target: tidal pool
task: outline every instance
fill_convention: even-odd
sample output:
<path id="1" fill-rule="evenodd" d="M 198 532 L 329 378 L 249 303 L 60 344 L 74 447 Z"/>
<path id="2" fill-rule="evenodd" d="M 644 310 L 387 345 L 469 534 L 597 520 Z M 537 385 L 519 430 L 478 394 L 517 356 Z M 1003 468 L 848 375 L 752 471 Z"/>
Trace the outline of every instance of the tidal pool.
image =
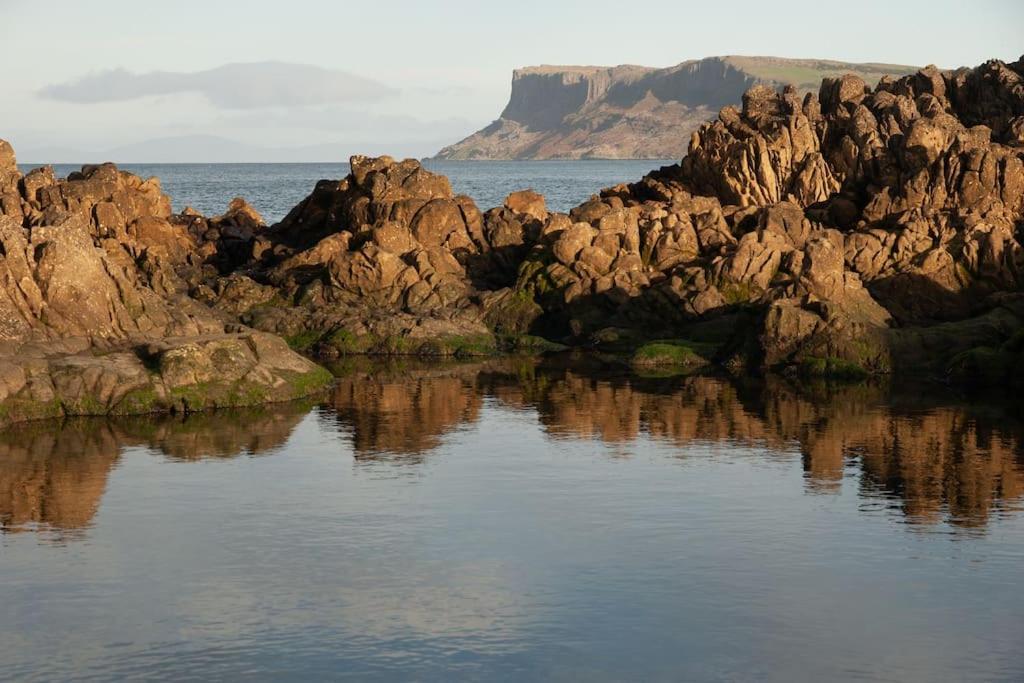
<path id="1" fill-rule="evenodd" d="M 496 361 L 439 365 L 354 363 L 338 369 L 339 383 L 323 401 L 173 418 L 87 419 L 17 425 L 0 433 L 0 678 L 16 680 L 116 679 L 603 680 L 1024 680 L 1024 425 L 1014 404 L 962 399 L 938 387 L 799 386 L 780 379 L 738 381 L 713 377 L 643 377 L 592 366 Z"/>

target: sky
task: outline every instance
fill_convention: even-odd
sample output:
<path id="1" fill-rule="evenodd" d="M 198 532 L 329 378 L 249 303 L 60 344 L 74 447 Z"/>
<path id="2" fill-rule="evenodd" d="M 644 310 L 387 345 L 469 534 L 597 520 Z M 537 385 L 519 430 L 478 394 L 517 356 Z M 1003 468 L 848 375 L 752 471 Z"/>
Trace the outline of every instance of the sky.
<path id="1" fill-rule="evenodd" d="M 335 160 L 356 153 L 426 156 L 495 120 L 507 101 L 513 68 L 538 64 L 635 64 L 662 67 L 705 56 L 732 54 L 934 65 L 942 67 L 972 66 L 991 58 L 1015 61 L 1024 51 L 1024 3 L 1019 0 L 840 2 L 725 2 L 557 0 L 511 2 L 402 0 L 231 2 L 180 0 L 165 3 L 113 0 L 0 0 L 0 62 L 5 66 L 0 95 L 0 136 L 14 144 L 20 160 L 28 162 L 95 161 L 100 154 L 116 161 L 213 160 Z M 140 154 L 157 154 L 167 158 L 128 158 Z"/>

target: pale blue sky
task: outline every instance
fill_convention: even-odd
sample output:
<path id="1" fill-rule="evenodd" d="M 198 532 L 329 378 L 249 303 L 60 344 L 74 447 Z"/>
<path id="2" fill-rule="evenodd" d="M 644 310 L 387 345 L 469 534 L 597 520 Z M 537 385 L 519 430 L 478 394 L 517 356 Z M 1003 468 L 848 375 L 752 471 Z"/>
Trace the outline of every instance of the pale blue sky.
<path id="1" fill-rule="evenodd" d="M 0 0 L 0 59 L 4 65 L 3 96 L 0 100 L 0 137 L 10 138 L 24 159 L 45 148 L 73 148 L 90 153 L 153 138 L 186 135 L 216 135 L 252 145 L 285 147 L 332 143 L 345 153 L 359 151 L 423 155 L 495 119 L 507 99 L 512 68 L 533 64 L 639 64 L 665 67 L 688 59 L 725 54 L 767 55 L 954 66 L 974 65 L 991 57 L 1014 60 L 1024 52 L 1024 4 L 1018 0 L 843 2 L 680 2 L 522 1 L 501 3 L 477 1 L 242 2 L 184 1 L 165 3 L 114 0 L 66 1 Z M 120 75 L 117 90 L 139 82 L 154 83 L 152 72 L 205 72 L 227 64 L 273 61 L 340 70 L 367 80 L 345 81 L 325 89 L 315 74 L 252 99 L 244 83 L 226 94 L 221 73 L 187 76 L 191 85 L 125 101 L 80 103 L 84 93 L 102 93 L 103 87 L 51 89 L 47 98 L 39 91 L 54 85 L 73 86 L 81 77 L 102 75 L 117 68 L 145 76 Z M 308 102 L 299 96 L 315 90 L 334 93 Z M 161 77 L 162 82 L 183 78 L 177 73 Z"/>

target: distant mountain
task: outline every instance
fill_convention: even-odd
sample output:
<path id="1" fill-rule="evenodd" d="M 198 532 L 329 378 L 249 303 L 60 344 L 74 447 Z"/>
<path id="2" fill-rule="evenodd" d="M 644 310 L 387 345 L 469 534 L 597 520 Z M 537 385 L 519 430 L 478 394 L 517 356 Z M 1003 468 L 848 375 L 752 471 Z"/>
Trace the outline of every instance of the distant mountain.
<path id="1" fill-rule="evenodd" d="M 352 154 L 378 155 L 388 153 L 398 156 L 425 156 L 437 148 L 438 141 L 397 145 L 388 142 L 350 144 L 337 142 L 293 147 L 264 147 L 213 135 L 192 135 L 158 138 L 96 151 L 58 147 L 19 148 L 19 162 L 29 165 L 61 163 L 92 163 L 108 161 L 119 163 L 270 163 L 347 161 Z"/>
<path id="2" fill-rule="evenodd" d="M 692 60 L 664 69 L 628 65 L 613 67 L 577 66 L 540 66 L 514 70 L 510 101 L 498 120 L 467 138 L 438 152 L 437 158 L 454 159 L 643 158 L 681 158 L 685 153 L 692 132 L 703 122 L 714 117 L 722 106 L 740 103 L 743 92 L 757 83 L 780 87 L 789 83 L 804 91 L 817 91 L 822 78 L 855 72 L 872 86 L 884 75 L 900 76 L 917 71 L 918 66 L 846 63 L 826 60 L 728 56 Z"/>

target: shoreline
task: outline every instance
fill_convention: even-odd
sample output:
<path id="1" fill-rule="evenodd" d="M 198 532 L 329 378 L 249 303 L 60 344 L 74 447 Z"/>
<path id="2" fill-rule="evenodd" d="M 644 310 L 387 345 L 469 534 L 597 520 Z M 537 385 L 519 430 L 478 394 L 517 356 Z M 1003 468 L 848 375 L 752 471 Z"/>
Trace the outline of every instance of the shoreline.
<path id="1" fill-rule="evenodd" d="M 527 189 L 510 193 L 501 206 L 484 210 L 418 161 L 355 156 L 344 179 L 322 181 L 280 221 L 270 225 L 243 198 L 234 199 L 223 215 L 207 217 L 189 207 L 175 214 L 156 177 L 144 180 L 110 164 L 88 165 L 59 180 L 48 166 L 21 174 L 9 144 L 0 142 L 0 223 L 5 287 L 0 298 L 0 402 L 8 406 L 68 404 L 73 412 L 112 412 L 132 405 L 190 410 L 301 396 L 329 383 L 326 372 L 294 350 L 324 358 L 361 354 L 438 356 L 487 355 L 505 351 L 540 353 L 566 347 L 624 354 L 635 367 L 690 370 L 715 364 L 735 374 L 778 371 L 796 376 L 845 379 L 926 374 L 966 386 L 1024 385 L 1024 154 L 1024 100 L 1013 86 L 1024 78 L 1023 60 L 1009 65 L 993 60 L 972 70 L 941 72 L 932 67 L 869 87 L 856 75 L 825 79 L 817 95 L 757 86 L 692 136 L 689 155 L 634 182 L 606 188 L 567 212 L 549 211 L 544 196 Z"/>

